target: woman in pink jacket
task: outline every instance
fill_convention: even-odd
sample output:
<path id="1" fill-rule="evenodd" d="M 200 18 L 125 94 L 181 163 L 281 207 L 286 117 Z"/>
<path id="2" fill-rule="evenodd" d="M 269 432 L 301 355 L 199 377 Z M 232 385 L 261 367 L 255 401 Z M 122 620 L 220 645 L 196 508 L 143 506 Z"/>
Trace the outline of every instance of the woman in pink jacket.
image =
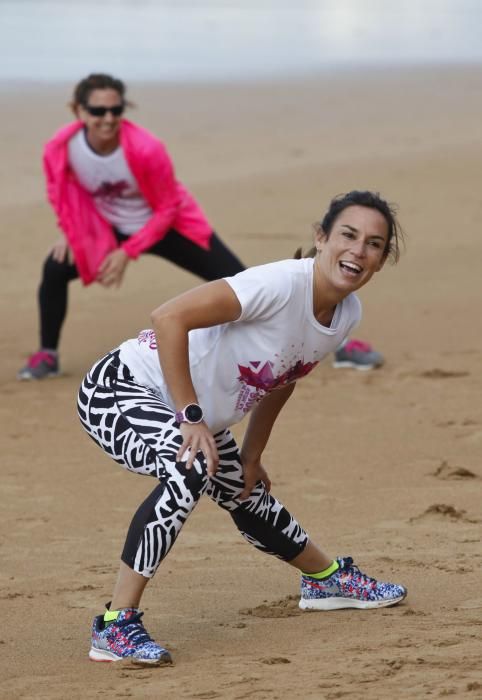
<path id="1" fill-rule="evenodd" d="M 171 160 L 163 144 L 149 132 L 122 117 L 128 104 L 124 82 L 104 74 L 91 74 L 76 85 L 71 106 L 77 120 L 60 129 L 44 148 L 44 164 L 48 197 L 57 215 L 59 225 L 64 235 L 54 246 L 44 264 L 38 295 L 40 315 L 40 349 L 32 354 L 17 376 L 21 379 L 41 379 L 59 374 L 58 345 L 67 309 L 68 283 L 79 277 L 85 285 L 97 282 L 107 287 L 120 285 L 129 262 L 144 252 L 160 256 L 208 281 L 237 274 L 244 269 L 242 263 L 219 239 L 191 194 L 176 179 Z M 334 353 L 334 366 L 370 369 L 383 364 L 383 357 L 366 343 L 350 339 Z"/>
<path id="2" fill-rule="evenodd" d="M 68 282 L 79 277 L 85 285 L 97 282 L 107 287 L 120 285 L 129 262 L 144 252 L 160 256 L 207 280 L 233 275 L 245 269 L 242 263 L 220 240 L 191 194 L 176 179 L 171 160 L 163 144 L 147 131 L 122 117 L 127 105 L 124 82 L 104 74 L 92 74 L 79 82 L 75 89 L 71 106 L 78 120 L 60 129 L 45 147 L 44 160 L 48 197 L 57 215 L 59 225 L 65 235 L 53 248 L 45 262 L 39 292 L 40 324 L 40 350 L 33 354 L 17 376 L 21 379 L 39 379 L 59 373 L 58 348 L 61 329 L 67 312 Z"/>

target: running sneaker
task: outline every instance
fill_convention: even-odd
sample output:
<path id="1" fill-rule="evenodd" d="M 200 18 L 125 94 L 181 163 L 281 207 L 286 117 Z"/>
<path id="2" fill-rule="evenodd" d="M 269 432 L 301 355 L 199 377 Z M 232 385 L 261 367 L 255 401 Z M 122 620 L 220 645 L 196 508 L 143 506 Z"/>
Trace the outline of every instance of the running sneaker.
<path id="1" fill-rule="evenodd" d="M 20 380 L 36 380 L 59 375 L 58 354 L 47 351 L 40 350 L 30 356 L 26 365 L 18 372 L 17 377 Z"/>
<path id="2" fill-rule="evenodd" d="M 100 615 L 94 618 L 92 629 L 92 642 L 89 657 L 92 661 L 106 662 L 127 660 L 134 664 L 159 665 L 173 663 L 169 652 L 151 639 L 141 621 L 143 613 L 135 608 L 121 609 L 115 620 L 106 624 L 104 620 L 104 615 Z"/>
<path id="3" fill-rule="evenodd" d="M 383 607 L 395 605 L 404 599 L 407 594 L 406 588 L 397 584 L 382 582 L 372 578 L 363 573 L 355 566 L 351 557 L 337 558 L 339 567 L 336 571 L 325 579 L 317 579 L 302 573 L 301 584 L 301 598 L 299 604 L 300 609 L 325 610 L 330 610 L 346 608 L 356 608 L 363 609 Z"/>
<path id="4" fill-rule="evenodd" d="M 384 364 L 384 359 L 382 355 L 376 351 L 368 343 L 354 339 L 347 342 L 334 353 L 333 367 L 338 368 L 350 367 L 360 370 L 369 370 L 377 368 Z"/>

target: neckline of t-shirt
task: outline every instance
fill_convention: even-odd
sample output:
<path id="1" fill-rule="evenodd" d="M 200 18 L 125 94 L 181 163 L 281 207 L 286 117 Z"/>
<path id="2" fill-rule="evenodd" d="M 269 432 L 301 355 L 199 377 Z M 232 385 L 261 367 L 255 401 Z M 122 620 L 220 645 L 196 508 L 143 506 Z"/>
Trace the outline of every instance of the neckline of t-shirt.
<path id="1" fill-rule="evenodd" d="M 86 130 L 84 127 L 81 131 L 81 142 L 84 147 L 90 156 L 95 158 L 104 162 L 115 157 L 119 152 L 122 148 L 120 144 L 117 146 L 115 150 L 108 154 L 103 155 L 96 152 L 89 143 L 87 137 Z"/>
<path id="2" fill-rule="evenodd" d="M 310 320 L 313 326 L 319 331 L 329 335 L 335 335 L 338 331 L 343 308 L 344 298 L 336 305 L 330 326 L 328 327 L 320 323 L 315 316 L 313 306 L 313 288 L 314 266 L 314 259 L 311 259 L 313 263 L 310 267 L 310 273 L 309 284 L 307 290 L 307 295 L 308 305 L 310 312 Z"/>

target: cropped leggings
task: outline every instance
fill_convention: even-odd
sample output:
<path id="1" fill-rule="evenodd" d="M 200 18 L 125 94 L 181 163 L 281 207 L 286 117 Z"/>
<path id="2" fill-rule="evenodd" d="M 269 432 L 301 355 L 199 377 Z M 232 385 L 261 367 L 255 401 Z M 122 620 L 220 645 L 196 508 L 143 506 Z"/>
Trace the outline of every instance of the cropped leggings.
<path id="1" fill-rule="evenodd" d="M 292 560 L 304 550 L 308 540 L 306 533 L 277 499 L 267 492 L 262 482 L 257 483 L 247 500 L 240 501 L 239 496 L 243 489 L 243 474 L 238 448 L 229 429 L 214 435 L 219 454 L 219 467 L 215 476 L 208 478 L 205 460 L 201 452 L 197 454 L 191 469 L 187 470 L 183 461 L 176 461 L 176 454 L 182 442 L 182 437 L 172 409 L 153 392 L 135 382 L 128 367 L 122 363 L 117 349 L 101 359 L 84 378 L 78 394 L 78 412 L 82 425 L 90 436 L 111 458 L 130 471 L 155 477 L 158 482 L 154 489 L 137 510 L 130 525 L 122 554 L 122 561 L 139 574 L 150 578 L 171 549 L 183 525 L 204 493 L 229 513 L 237 527 L 246 540 L 259 549 L 287 561 Z"/>
<path id="2" fill-rule="evenodd" d="M 211 237 L 209 250 L 205 250 L 180 234 L 175 229 L 170 229 L 164 238 L 144 252 L 162 257 L 184 269 L 208 281 L 234 275 L 245 268 L 237 257 L 228 249 L 214 232 Z M 40 323 L 40 347 L 54 350 L 58 347 L 62 326 L 67 312 L 68 296 L 68 283 L 79 277 L 76 266 L 66 260 L 62 263 L 56 262 L 50 254 L 43 264 L 42 277 L 38 292 Z M 123 243 L 129 237 L 115 231 L 118 242 Z"/>

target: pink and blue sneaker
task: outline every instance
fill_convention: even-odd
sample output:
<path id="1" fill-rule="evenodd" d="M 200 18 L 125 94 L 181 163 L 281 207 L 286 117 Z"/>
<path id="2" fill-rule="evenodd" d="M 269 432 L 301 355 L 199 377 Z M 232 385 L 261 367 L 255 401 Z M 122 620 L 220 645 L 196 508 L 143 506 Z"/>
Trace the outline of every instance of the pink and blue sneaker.
<path id="1" fill-rule="evenodd" d="M 149 665 L 159 665 L 173 663 L 169 652 L 151 639 L 141 621 L 143 613 L 135 608 L 126 608 L 119 611 L 116 619 L 108 623 L 104 623 L 104 615 L 100 615 L 94 618 L 92 629 L 92 642 L 89 657 L 92 661 L 106 662 L 127 660 L 134 664 Z"/>
<path id="2" fill-rule="evenodd" d="M 350 557 L 343 558 L 337 558 L 338 568 L 335 572 L 323 579 L 314 578 L 306 574 L 302 574 L 301 583 L 301 596 L 299 607 L 306 610 L 330 610 L 346 608 L 354 608 L 365 609 L 392 606 L 403 600 L 407 594 L 406 588 L 400 585 L 378 581 L 361 572 Z"/>
<path id="3" fill-rule="evenodd" d="M 378 351 L 374 350 L 370 344 L 360 340 L 352 339 L 345 343 L 334 352 L 333 367 L 338 368 L 353 368 L 361 371 L 375 369 L 381 367 L 384 363 L 384 358 Z"/>
<path id="4" fill-rule="evenodd" d="M 18 372 L 17 379 L 22 380 L 40 380 L 49 377 L 57 376 L 60 374 L 58 356 L 56 352 L 45 350 L 39 350 L 31 355 L 28 360 L 26 365 Z"/>

